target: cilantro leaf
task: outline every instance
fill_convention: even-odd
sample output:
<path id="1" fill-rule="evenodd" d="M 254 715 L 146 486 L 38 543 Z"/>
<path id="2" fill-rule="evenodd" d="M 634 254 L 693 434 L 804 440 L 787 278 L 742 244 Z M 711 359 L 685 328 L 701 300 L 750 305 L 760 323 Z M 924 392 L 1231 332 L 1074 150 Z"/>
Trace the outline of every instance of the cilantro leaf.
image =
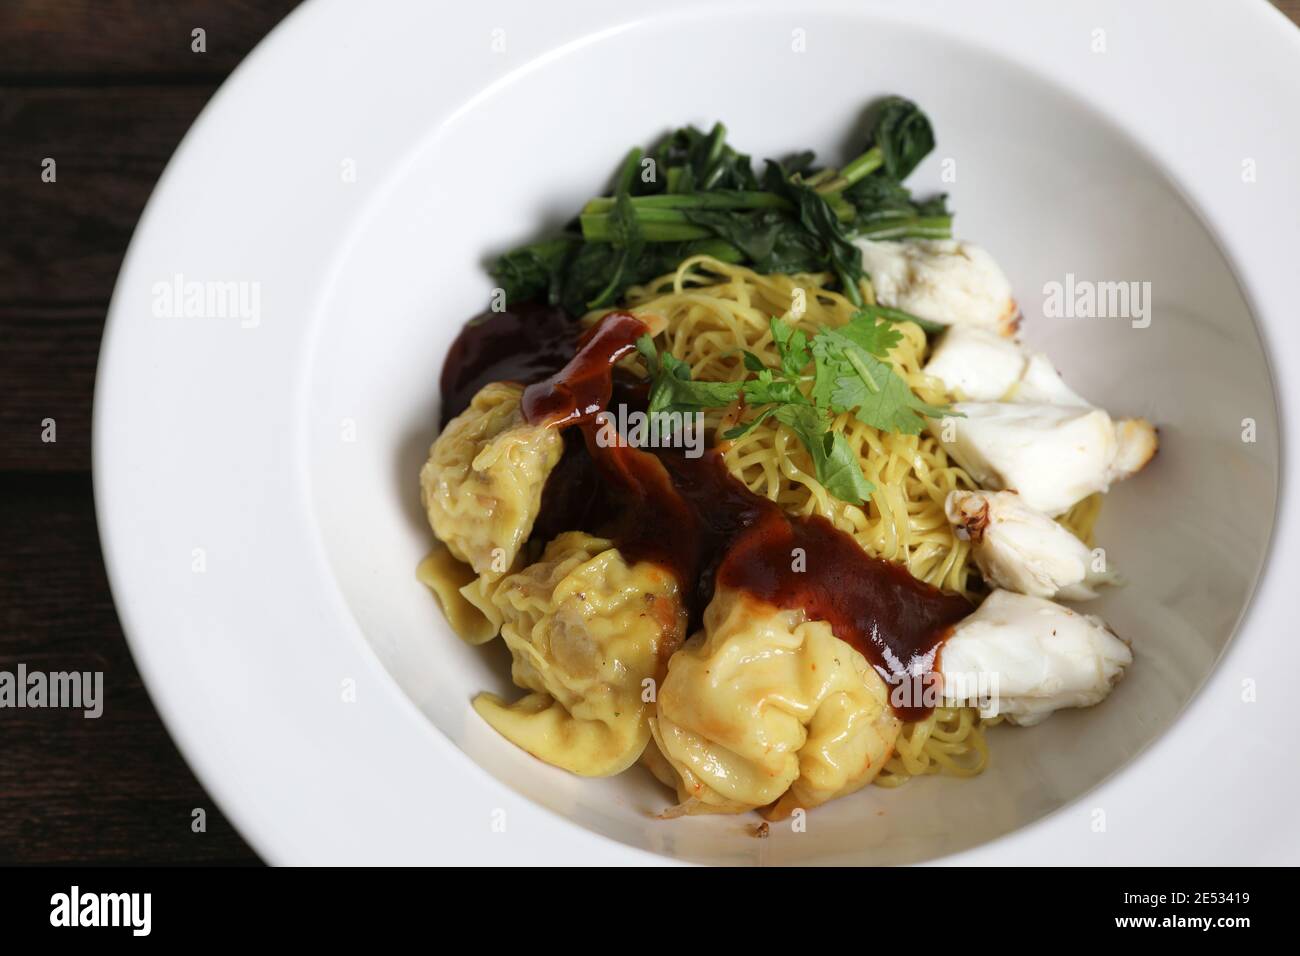
<path id="1" fill-rule="evenodd" d="M 937 418 L 951 413 L 949 407 L 933 405 L 920 399 L 886 361 L 869 351 L 862 343 L 878 346 L 886 337 L 877 332 L 867 333 L 865 323 L 854 322 L 840 330 L 824 330 L 814 338 L 812 346 L 816 370 L 813 398 L 816 403 L 837 413 L 853 411 L 859 421 L 886 432 L 898 431 L 907 434 L 919 434 L 925 427 L 925 416 Z M 896 342 L 899 333 L 888 329 Z"/>
<path id="2" fill-rule="evenodd" d="M 744 436 L 766 420 L 776 411 L 779 406 L 771 405 L 764 409 L 754 418 L 748 422 L 740 424 L 729 429 L 724 433 L 723 437 L 728 440 L 734 440 Z"/>
<path id="3" fill-rule="evenodd" d="M 753 378 L 745 382 L 742 388 L 742 392 L 748 405 L 757 406 L 773 403 L 780 404 L 807 404 L 808 400 L 798 388 L 798 382 L 785 378 L 777 378 L 772 370 L 764 369 Z"/>
<path id="4" fill-rule="evenodd" d="M 722 407 L 733 401 L 740 392 L 741 382 L 708 382 L 692 380 L 689 365 L 673 356 L 670 352 L 658 352 L 650 335 L 644 335 L 637 340 L 636 347 L 647 367 L 651 380 L 651 386 L 648 410 L 651 415 L 662 412 L 693 412 L 708 408 Z"/>
<path id="5" fill-rule="evenodd" d="M 825 413 L 811 405 L 781 405 L 774 411 L 774 417 L 798 436 L 812 458 L 817 478 L 836 498 L 860 506 L 875 487 L 862 474 L 857 457 L 843 435 L 829 430 Z"/>
<path id="6" fill-rule="evenodd" d="M 756 416 L 725 431 L 723 438 L 740 439 L 771 418 L 792 431 L 808 451 L 818 480 L 837 498 L 860 506 L 875 488 L 862 472 L 859 460 L 846 438 L 830 429 L 831 414 L 853 413 L 859 421 L 884 431 L 917 434 L 925 428 L 925 416 L 936 418 L 952 413 L 948 407 L 928 403 L 916 396 L 888 360 L 888 354 L 902 339 L 901 333 L 869 307 L 856 314 L 846 325 L 837 329 L 823 328 L 813 337 L 773 316 L 770 327 L 781 366 L 773 368 L 752 352 L 742 352 L 745 367 L 752 374 L 744 383 L 692 382 L 688 365 L 667 353 L 659 353 L 648 335 L 636 343 L 652 376 L 650 411 L 690 411 L 727 405 L 740 395 Z M 803 372 L 812 363 L 814 384 L 809 395 L 802 389 Z"/>
<path id="7" fill-rule="evenodd" d="M 781 360 L 781 370 L 786 376 L 797 377 L 808 364 L 811 358 L 805 333 L 775 317 L 771 316 L 769 321 L 772 335 Z"/>
<path id="8" fill-rule="evenodd" d="M 866 307 L 853 315 L 848 323 L 838 329 L 824 329 L 822 335 L 828 332 L 849 340 L 871 354 L 883 358 L 902 340 L 902 333 L 884 323 L 878 323 L 873 315 L 866 310 L 876 307 Z"/>

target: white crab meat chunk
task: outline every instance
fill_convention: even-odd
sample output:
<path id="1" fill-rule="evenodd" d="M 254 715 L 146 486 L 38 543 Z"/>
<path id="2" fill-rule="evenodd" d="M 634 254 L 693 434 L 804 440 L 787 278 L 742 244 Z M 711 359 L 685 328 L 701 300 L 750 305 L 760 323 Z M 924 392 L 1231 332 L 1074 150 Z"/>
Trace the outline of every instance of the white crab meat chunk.
<path id="1" fill-rule="evenodd" d="M 955 240 L 924 240 L 878 241 L 859 239 L 854 244 L 861 250 L 863 267 L 870 277 L 878 304 L 900 309 L 918 317 L 946 325 L 971 325 L 1006 335 L 1013 335 L 1019 314 L 1008 279 L 991 255 L 980 247 L 968 242 Z"/>
<path id="2" fill-rule="evenodd" d="M 1095 705 L 1107 696 L 1132 660 L 1131 650 L 1097 616 L 1085 615 L 1045 599 L 996 589 L 973 614 L 958 624 L 940 653 L 940 674 L 945 697 L 950 703 L 978 705 L 1007 717 L 1010 722 L 1026 726 L 1038 723 L 1057 709 Z"/>
<path id="3" fill-rule="evenodd" d="M 1097 597 L 1097 587 L 1115 582 L 1117 576 L 1105 567 L 1104 553 L 1094 554 L 1081 540 L 1052 518 L 1027 506 L 1019 495 L 1011 492 L 953 491 L 946 497 L 945 508 L 948 519 L 960 536 L 971 542 L 974 559 L 985 580 L 991 585 L 1024 594 L 1049 599 L 1087 600 Z"/>
<path id="4" fill-rule="evenodd" d="M 1068 387 L 1049 358 L 1044 353 L 1031 353 L 1027 355 L 1023 373 L 1010 394 L 1010 401 L 1025 403 L 1039 403 L 1078 407 L 1092 407 L 1090 403 Z"/>
<path id="5" fill-rule="evenodd" d="M 979 327 L 957 325 L 947 330 L 937 344 L 923 372 L 942 381 L 948 390 L 972 401 L 1009 401 L 1068 405 L 1086 407 L 1091 404 L 1070 390 L 1045 354 L 1029 352 L 1013 340 Z"/>
<path id="6" fill-rule="evenodd" d="M 1063 513 L 1086 496 L 1108 490 L 1111 483 L 1139 471 L 1156 452 L 1156 429 L 1143 419 L 1128 419 L 1115 423 L 1103 409 L 1036 403 L 990 402 L 957 402 L 953 407 L 955 414 L 930 421 L 929 427 L 951 457 L 959 463 L 983 489 L 1018 491 L 1026 506 L 1054 517 Z"/>

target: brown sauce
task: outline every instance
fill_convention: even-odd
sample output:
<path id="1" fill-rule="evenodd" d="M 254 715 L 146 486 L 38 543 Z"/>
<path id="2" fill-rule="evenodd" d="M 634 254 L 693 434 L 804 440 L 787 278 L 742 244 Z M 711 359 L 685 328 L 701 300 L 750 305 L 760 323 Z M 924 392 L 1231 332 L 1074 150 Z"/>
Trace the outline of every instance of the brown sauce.
<path id="1" fill-rule="evenodd" d="M 488 383 L 509 381 L 527 384 L 545 378 L 561 369 L 573 356 L 581 330 L 580 324 L 561 309 L 533 303 L 527 303 L 502 312 L 488 311 L 470 319 L 457 337 L 444 362 L 440 383 L 442 403 L 441 421 L 443 425 L 465 410 L 476 393 Z"/>
<path id="2" fill-rule="evenodd" d="M 569 359 L 533 379 L 524 396 L 524 415 L 530 422 L 567 425 L 565 454 L 547 482 L 532 538 L 542 543 L 569 529 L 611 537 L 629 561 L 648 560 L 670 570 L 681 584 L 694 631 L 718 584 L 740 590 L 779 608 L 803 610 L 809 619 L 827 621 L 836 636 L 860 651 L 891 687 L 936 667 L 938 651 L 954 624 L 973 611 L 966 598 L 939 590 L 914 578 L 905 568 L 867 555 L 853 539 L 820 517 L 796 518 L 749 490 L 729 473 L 719 452 L 711 450 L 694 459 L 675 449 L 642 450 L 619 443 L 602 448 L 593 419 L 612 399 L 644 410 L 645 387 L 612 367 L 645 331 L 643 323 L 627 313 L 613 313 L 580 339 L 570 338 Z M 920 719 L 929 708 L 901 705 L 895 699 L 894 710 L 905 720 Z M 498 368 L 519 368 L 516 360 L 503 353 Z M 500 340 L 501 349 L 510 351 L 512 340 Z"/>
<path id="3" fill-rule="evenodd" d="M 561 369 L 541 381 L 529 385 L 523 394 L 522 409 L 525 419 L 532 423 L 563 427 L 589 422 L 609 404 L 613 388 L 613 366 L 621 359 L 634 350 L 637 339 L 648 332 L 648 328 L 641 320 L 627 312 L 615 312 L 606 316 L 583 335 L 576 353 Z"/>

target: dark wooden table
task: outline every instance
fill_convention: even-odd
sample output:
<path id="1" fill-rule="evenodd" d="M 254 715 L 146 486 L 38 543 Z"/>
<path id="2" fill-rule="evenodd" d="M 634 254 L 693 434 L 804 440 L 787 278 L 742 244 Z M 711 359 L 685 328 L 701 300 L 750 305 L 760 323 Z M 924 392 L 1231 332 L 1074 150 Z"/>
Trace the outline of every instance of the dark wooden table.
<path id="1" fill-rule="evenodd" d="M 138 216 L 169 156 L 196 115 L 227 74 L 297 0 L 0 0 L 0 356 L 0 670 L 104 671 L 106 712 L 95 721 L 70 711 L 0 709 L 0 863 L 254 863 L 258 860 L 203 791 L 168 738 L 133 665 L 108 592 L 94 519 L 90 475 L 91 396 L 99 342 L 114 279 Z M 1277 0 L 1289 17 L 1300 23 L 1300 0 Z M 192 832 L 194 809 L 206 809 L 207 832 Z M 57 181 L 42 182 L 42 162 L 56 160 Z M 205 30 L 206 52 L 191 50 L 194 29 Z M 41 441 L 46 419 L 55 420 L 56 442 Z"/>

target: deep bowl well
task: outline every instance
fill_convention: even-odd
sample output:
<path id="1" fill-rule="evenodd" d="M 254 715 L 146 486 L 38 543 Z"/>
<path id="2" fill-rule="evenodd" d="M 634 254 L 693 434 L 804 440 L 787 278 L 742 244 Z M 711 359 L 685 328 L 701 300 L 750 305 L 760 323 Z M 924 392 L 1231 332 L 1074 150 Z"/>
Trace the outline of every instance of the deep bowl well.
<path id="1" fill-rule="evenodd" d="M 311 369 L 308 432 L 313 508 L 337 583 L 363 632 L 393 679 L 438 729 L 492 774 L 528 798 L 615 840 L 682 858 L 718 862 L 913 862 L 936 858 L 1006 834 L 1082 796 L 1169 728 L 1216 664 L 1250 598 L 1273 525 L 1279 442 L 1268 364 L 1252 316 L 1216 240 L 1158 166 L 1116 128 L 1071 95 L 1001 58 L 941 35 L 865 15 L 808 14 L 798 28 L 761 14 L 719 24 L 703 13 L 602 34 L 508 76 L 429 133 L 348 237 L 320 316 Z M 1097 537 L 1128 583 L 1089 606 L 1134 645 L 1135 664 L 1103 706 L 1058 715 L 1038 727 L 990 730 L 991 767 L 974 781 L 927 777 L 894 791 L 872 788 L 814 811 L 806 834 L 775 825 L 768 841 L 749 839 L 750 818 L 652 819 L 670 798 L 639 769 L 603 782 L 579 779 L 544 765 L 499 738 L 469 708 L 471 696 L 484 688 L 510 694 L 507 653 L 500 643 L 470 649 L 453 635 L 413 571 L 432 539 L 419 505 L 416 475 L 436 432 L 438 372 L 461 322 L 484 307 L 491 287 L 483 263 L 490 254 L 560 222 L 602 186 L 625 149 L 680 123 L 726 121 L 734 144 L 760 158 L 813 145 L 832 163 L 851 154 L 866 104 L 890 92 L 916 99 L 933 119 L 939 146 L 911 180 L 919 192 L 949 191 L 958 235 L 988 247 L 1011 279 L 1024 313 L 1025 340 L 1049 352 L 1072 387 L 1115 414 L 1146 416 L 1161 427 L 1161 453 L 1143 474 L 1114 488 L 1103 510 Z M 1083 281 L 1150 283 L 1150 325 L 1126 317 L 1050 318 L 1044 315 L 1049 283 Z M 649 74 L 626 65 L 671 44 L 673 68 Z M 721 37 L 754 55 L 720 62 L 716 43 Z M 1257 441 L 1242 440 L 1249 418 Z"/>

